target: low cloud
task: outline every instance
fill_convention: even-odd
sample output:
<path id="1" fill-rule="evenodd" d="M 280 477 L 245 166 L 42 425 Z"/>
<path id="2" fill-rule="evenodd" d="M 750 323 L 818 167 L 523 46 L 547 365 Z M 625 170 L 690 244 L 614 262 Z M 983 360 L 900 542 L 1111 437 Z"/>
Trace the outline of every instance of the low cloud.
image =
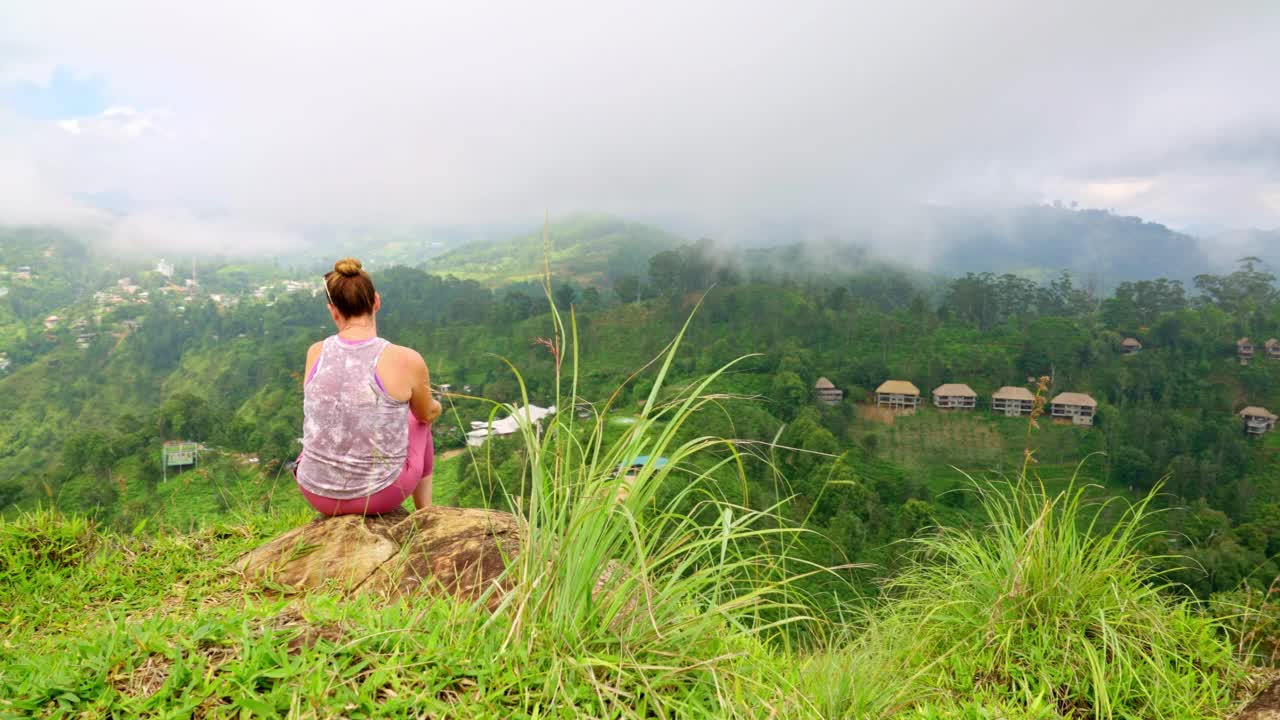
<path id="1" fill-rule="evenodd" d="M 72 135 L 79 136 L 88 136 L 109 141 L 128 141 L 151 135 L 173 140 L 175 136 L 167 123 L 175 117 L 172 111 L 163 108 L 142 111 L 126 106 L 108 108 L 99 115 L 83 118 L 70 118 L 56 122 L 59 128 Z"/>
<path id="2" fill-rule="evenodd" d="M 31 167 L 16 174 L 0 166 L 0 187 L 38 182 L 45 212 L 57 210 L 50 198 L 110 192 L 129 196 L 139 212 L 229 217 L 246 227 L 277 228 L 282 239 L 307 224 L 536 223 L 544 212 L 604 211 L 711 232 L 803 222 L 824 232 L 883 225 L 882 236 L 910 232 L 912 209 L 926 202 L 978 207 L 1075 200 L 1174 224 L 1280 225 L 1274 196 L 1280 159 L 1265 150 L 1280 127 L 1280 96 L 1270 91 L 1270 69 L 1280 65 L 1280 5 L 1241 1 L 1167 9 L 1163 4 L 1087 1 L 1059 7 L 1004 1 L 884 5 L 831 2 L 648 3 L 630 6 L 568 1 L 528 4 L 230 2 L 193 6 L 150 0 L 58 6 L 12 4 L 0 10 L 0 49 L 0 78 L 37 84 L 56 66 L 101 79 L 106 112 L 22 125 L 18 137 Z"/>

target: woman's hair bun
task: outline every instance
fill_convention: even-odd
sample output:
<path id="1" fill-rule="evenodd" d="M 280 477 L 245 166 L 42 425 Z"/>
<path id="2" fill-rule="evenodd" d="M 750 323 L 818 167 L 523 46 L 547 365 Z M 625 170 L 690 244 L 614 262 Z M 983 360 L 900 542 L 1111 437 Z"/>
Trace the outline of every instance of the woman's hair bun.
<path id="1" fill-rule="evenodd" d="M 352 277 L 361 273 L 362 265 L 360 261 L 354 258 L 343 258 L 335 263 L 334 267 L 334 271 L 346 277 Z"/>

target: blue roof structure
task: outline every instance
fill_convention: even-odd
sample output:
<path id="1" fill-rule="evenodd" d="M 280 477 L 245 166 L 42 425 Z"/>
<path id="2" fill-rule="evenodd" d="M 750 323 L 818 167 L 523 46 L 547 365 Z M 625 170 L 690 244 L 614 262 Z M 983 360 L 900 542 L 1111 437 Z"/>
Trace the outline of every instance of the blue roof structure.
<path id="1" fill-rule="evenodd" d="M 646 455 L 642 455 L 636 457 L 629 467 L 639 467 L 648 464 L 650 460 L 650 456 Z M 668 461 L 665 457 L 658 457 L 653 460 L 653 466 L 656 468 L 660 468 L 666 465 Z M 626 467 L 624 465 L 617 466 L 620 468 Z"/>

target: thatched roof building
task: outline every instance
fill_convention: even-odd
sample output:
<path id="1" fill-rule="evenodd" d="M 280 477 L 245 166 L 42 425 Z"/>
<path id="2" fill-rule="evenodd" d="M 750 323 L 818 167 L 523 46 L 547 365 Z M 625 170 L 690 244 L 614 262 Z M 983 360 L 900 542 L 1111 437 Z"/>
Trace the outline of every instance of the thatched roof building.
<path id="1" fill-rule="evenodd" d="M 956 383 L 947 383 L 939 386 L 932 391 L 934 405 L 939 408 L 946 409 L 971 409 L 976 407 L 977 395 L 968 384 Z"/>
<path id="2" fill-rule="evenodd" d="M 993 412 L 1012 417 L 1028 415 L 1032 412 L 1035 400 L 1034 394 L 1025 387 L 1017 386 L 1003 386 L 993 394 L 991 405 Z"/>
<path id="3" fill-rule="evenodd" d="M 887 380 L 876 389 L 876 401 L 878 406 L 897 410 L 914 409 L 920 404 L 920 391 L 916 386 L 908 381 L 894 380 Z"/>

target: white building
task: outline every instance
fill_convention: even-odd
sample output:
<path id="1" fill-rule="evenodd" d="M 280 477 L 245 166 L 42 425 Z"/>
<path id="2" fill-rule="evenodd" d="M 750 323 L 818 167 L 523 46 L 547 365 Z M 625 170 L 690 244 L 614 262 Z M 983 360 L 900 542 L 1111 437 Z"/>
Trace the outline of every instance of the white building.
<path id="1" fill-rule="evenodd" d="M 991 404 L 992 412 L 1010 417 L 1030 415 L 1034 410 L 1035 395 L 1025 387 L 1015 386 L 1003 386 L 993 394 Z"/>
<path id="2" fill-rule="evenodd" d="M 555 413 L 555 406 L 544 408 L 532 405 L 517 409 L 506 417 L 492 422 L 486 421 L 475 421 L 471 423 L 472 430 L 467 433 L 467 445 L 473 447 L 479 447 L 491 436 L 509 436 L 520 430 L 522 425 L 529 422 L 539 424 L 542 419 Z"/>
<path id="3" fill-rule="evenodd" d="M 174 266 L 163 258 L 161 258 L 156 265 L 155 271 L 168 279 L 171 279 L 175 270 Z"/>
<path id="4" fill-rule="evenodd" d="M 1278 417 L 1264 408 L 1256 406 L 1249 406 L 1240 411 L 1239 415 L 1244 419 L 1245 429 L 1248 434 L 1259 435 L 1267 433 L 1274 429 Z"/>
<path id="5" fill-rule="evenodd" d="M 920 402 L 920 392 L 916 386 L 908 381 L 894 380 L 887 380 L 876 389 L 876 402 L 878 406 L 899 411 L 914 411 Z"/>
<path id="6" fill-rule="evenodd" d="M 1092 425 L 1097 406 L 1097 401 L 1087 394 L 1071 392 L 1065 392 L 1055 396 L 1051 402 L 1051 418 L 1066 419 L 1077 425 Z"/>
<path id="7" fill-rule="evenodd" d="M 934 406 L 943 409 L 972 409 L 976 407 L 977 395 L 968 384 L 958 383 L 951 383 L 941 385 L 932 391 Z"/>

